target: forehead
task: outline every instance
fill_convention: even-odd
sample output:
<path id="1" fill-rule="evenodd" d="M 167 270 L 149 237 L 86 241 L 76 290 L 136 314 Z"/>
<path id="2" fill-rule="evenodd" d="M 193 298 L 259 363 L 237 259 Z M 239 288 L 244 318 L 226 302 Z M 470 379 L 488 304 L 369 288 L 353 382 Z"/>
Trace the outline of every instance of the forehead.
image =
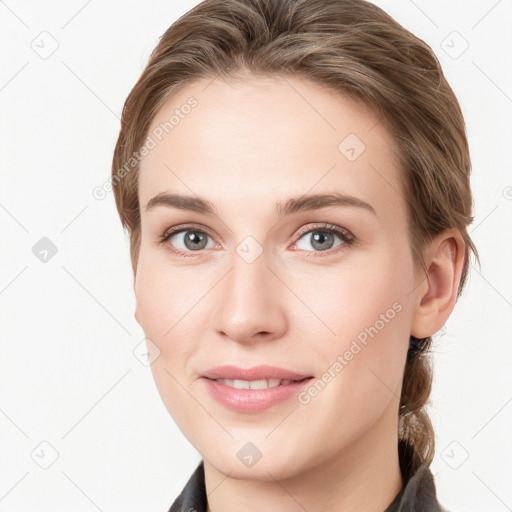
<path id="1" fill-rule="evenodd" d="M 316 84 L 296 78 L 275 76 L 246 78 L 242 80 L 204 79 L 188 84 L 170 97 L 153 119 L 148 132 L 151 149 L 141 161 L 139 179 L 139 198 L 142 209 L 157 193 L 169 192 L 201 196 L 220 206 L 229 200 L 229 207 L 263 208 L 268 201 L 269 207 L 284 198 L 309 193 L 324 193 L 333 190 L 359 197 L 391 217 L 404 214 L 405 208 L 395 143 L 377 116 L 361 103 Z"/>

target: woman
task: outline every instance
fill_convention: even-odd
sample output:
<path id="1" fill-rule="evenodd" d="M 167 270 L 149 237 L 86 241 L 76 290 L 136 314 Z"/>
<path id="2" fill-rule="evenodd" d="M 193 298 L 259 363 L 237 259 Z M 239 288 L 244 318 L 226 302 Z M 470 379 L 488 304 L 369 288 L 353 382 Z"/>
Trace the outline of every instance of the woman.
<path id="1" fill-rule="evenodd" d="M 434 455 L 434 433 L 425 408 L 433 378 L 428 353 L 433 335 L 444 326 L 465 283 L 470 257 L 477 254 L 466 228 L 472 222 L 469 153 L 461 109 L 431 49 L 373 4 L 360 0 L 205 0 L 174 23 L 161 38 L 144 72 L 126 100 L 112 170 L 116 204 L 124 227 L 129 231 L 136 300 L 135 317 L 146 335 L 149 353 L 156 355 L 151 367 L 162 401 L 183 433 L 202 456 L 202 461 L 169 511 L 294 510 L 441 511 L 429 466 Z"/>

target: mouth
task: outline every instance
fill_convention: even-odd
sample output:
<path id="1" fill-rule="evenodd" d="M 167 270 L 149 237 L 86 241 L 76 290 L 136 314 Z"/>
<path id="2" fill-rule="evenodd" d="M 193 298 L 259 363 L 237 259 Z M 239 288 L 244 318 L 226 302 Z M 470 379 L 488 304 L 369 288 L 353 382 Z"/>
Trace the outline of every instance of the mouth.
<path id="1" fill-rule="evenodd" d="M 285 402 L 297 395 L 314 377 L 310 375 L 272 366 L 262 365 L 248 369 L 232 366 L 221 366 L 209 369 L 201 375 L 212 398 L 230 410 L 243 413 L 256 413 Z"/>
<path id="2" fill-rule="evenodd" d="M 274 379 L 276 378 L 253 380 L 229 379 L 209 379 L 235 389 L 258 389 L 258 390 L 288 385 L 294 383 L 301 382 L 309 378 L 307 377 L 303 379 Z"/>

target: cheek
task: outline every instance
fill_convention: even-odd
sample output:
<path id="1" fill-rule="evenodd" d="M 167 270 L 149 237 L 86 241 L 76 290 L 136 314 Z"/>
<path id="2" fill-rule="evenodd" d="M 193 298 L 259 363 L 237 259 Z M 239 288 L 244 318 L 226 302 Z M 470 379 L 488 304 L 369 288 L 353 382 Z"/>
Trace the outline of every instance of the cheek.
<path id="1" fill-rule="evenodd" d="M 407 270 L 406 257 L 399 265 L 392 256 L 372 266 L 368 264 L 351 272 L 325 282 L 324 291 L 327 290 L 327 300 L 321 299 L 321 294 L 308 296 L 312 309 L 319 312 L 323 321 L 332 331 L 331 335 L 316 342 L 315 351 L 322 355 L 325 371 L 325 380 L 332 380 L 328 383 L 330 399 L 338 401 L 342 409 L 356 415 L 370 415 L 386 406 L 390 400 L 400 396 L 403 369 L 410 332 L 411 307 L 409 298 L 412 276 Z M 335 416 L 340 409 L 332 409 Z"/>
<path id="2" fill-rule="evenodd" d="M 368 430 L 386 413 L 386 421 L 393 421 L 396 416 L 400 397 L 408 336 L 407 313 L 406 307 L 396 302 L 392 303 L 367 300 L 365 304 L 364 312 L 348 311 L 346 316 L 341 314 L 338 323 L 338 336 L 329 343 L 317 343 L 315 347 L 318 354 L 322 354 L 325 362 L 324 373 L 320 376 L 309 397 L 302 396 L 304 407 L 318 414 L 311 414 L 312 420 L 308 420 L 312 430 L 321 432 L 325 439 L 331 439 L 332 444 L 349 445 Z"/>
<path id="3" fill-rule="evenodd" d="M 194 346 L 194 339 L 199 339 L 191 328 L 190 319 L 194 313 L 193 304 L 198 301 L 190 293 L 190 287 L 185 289 L 179 272 L 166 270 L 157 264 L 145 264 L 150 260 L 141 253 L 138 271 L 135 295 L 142 328 L 146 337 L 159 348 L 159 356 L 151 363 L 151 369 L 156 386 L 164 405 L 179 427 L 183 429 L 187 422 L 187 418 L 197 416 L 198 411 L 194 408 L 194 404 L 185 388 L 189 387 L 186 371 L 186 362 L 190 359 Z"/>
<path id="4" fill-rule="evenodd" d="M 202 291 L 199 280 L 193 276 L 193 271 L 181 269 L 177 267 L 171 267 L 160 252 L 146 250 L 142 246 L 139 261 L 135 291 L 137 306 L 141 320 L 142 326 L 146 334 L 151 333 L 166 344 L 180 328 L 182 324 L 187 323 L 187 313 L 193 313 L 194 297 L 199 296 L 194 300 L 197 302 Z"/>
<path id="5" fill-rule="evenodd" d="M 413 273 L 408 271 L 408 260 L 402 256 L 400 263 L 396 262 L 401 255 L 394 256 L 387 252 L 381 259 L 372 254 L 346 265 L 341 264 L 338 268 L 316 269 L 297 273 L 291 280 L 291 288 L 300 290 L 300 298 L 323 323 L 322 336 L 340 349 L 349 341 L 359 336 L 363 338 L 370 336 L 368 330 L 375 334 L 375 330 L 389 332 L 408 329 L 402 325 L 408 316 L 407 311 L 407 298 L 413 282 Z M 386 338 L 385 333 L 379 338 Z"/>
<path id="6" fill-rule="evenodd" d="M 191 351 L 195 350 L 195 345 L 200 338 L 195 330 L 200 325 L 191 319 L 197 320 L 197 311 L 200 306 L 200 297 L 205 294 L 195 280 L 191 281 L 189 273 L 184 273 L 177 269 L 170 270 L 153 258 L 146 257 L 141 251 L 135 292 L 137 308 L 144 333 L 159 349 L 160 354 L 151 366 L 157 385 L 166 389 L 173 388 L 177 384 L 173 377 L 182 382 L 184 377 L 178 377 L 178 369 L 182 374 L 185 370 L 183 363 L 189 358 Z"/>

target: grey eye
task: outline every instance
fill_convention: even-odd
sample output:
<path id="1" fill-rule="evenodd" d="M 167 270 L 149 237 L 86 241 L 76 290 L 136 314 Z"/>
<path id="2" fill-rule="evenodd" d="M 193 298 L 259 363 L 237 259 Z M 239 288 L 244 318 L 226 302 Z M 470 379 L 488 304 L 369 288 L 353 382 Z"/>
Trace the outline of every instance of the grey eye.
<path id="1" fill-rule="evenodd" d="M 322 229 L 314 229 L 316 230 L 311 230 L 303 235 L 301 237 L 297 243 L 297 247 L 302 250 L 311 251 L 324 251 L 329 250 L 340 245 L 344 242 L 339 235 L 335 233 L 328 230 Z M 310 248 L 300 246 L 300 240 L 306 240 L 310 245 L 314 249 L 308 249 Z M 336 237 L 341 241 L 337 245 L 333 245 Z"/>
<path id="2" fill-rule="evenodd" d="M 174 238 L 179 240 L 178 244 L 174 241 L 171 243 L 175 246 L 180 250 L 191 251 L 196 251 L 201 250 L 206 248 L 209 236 L 207 234 L 200 231 L 192 230 L 184 230 L 179 232 L 175 233 L 169 237 L 170 240 Z M 183 244 L 180 246 L 179 244 Z"/>

